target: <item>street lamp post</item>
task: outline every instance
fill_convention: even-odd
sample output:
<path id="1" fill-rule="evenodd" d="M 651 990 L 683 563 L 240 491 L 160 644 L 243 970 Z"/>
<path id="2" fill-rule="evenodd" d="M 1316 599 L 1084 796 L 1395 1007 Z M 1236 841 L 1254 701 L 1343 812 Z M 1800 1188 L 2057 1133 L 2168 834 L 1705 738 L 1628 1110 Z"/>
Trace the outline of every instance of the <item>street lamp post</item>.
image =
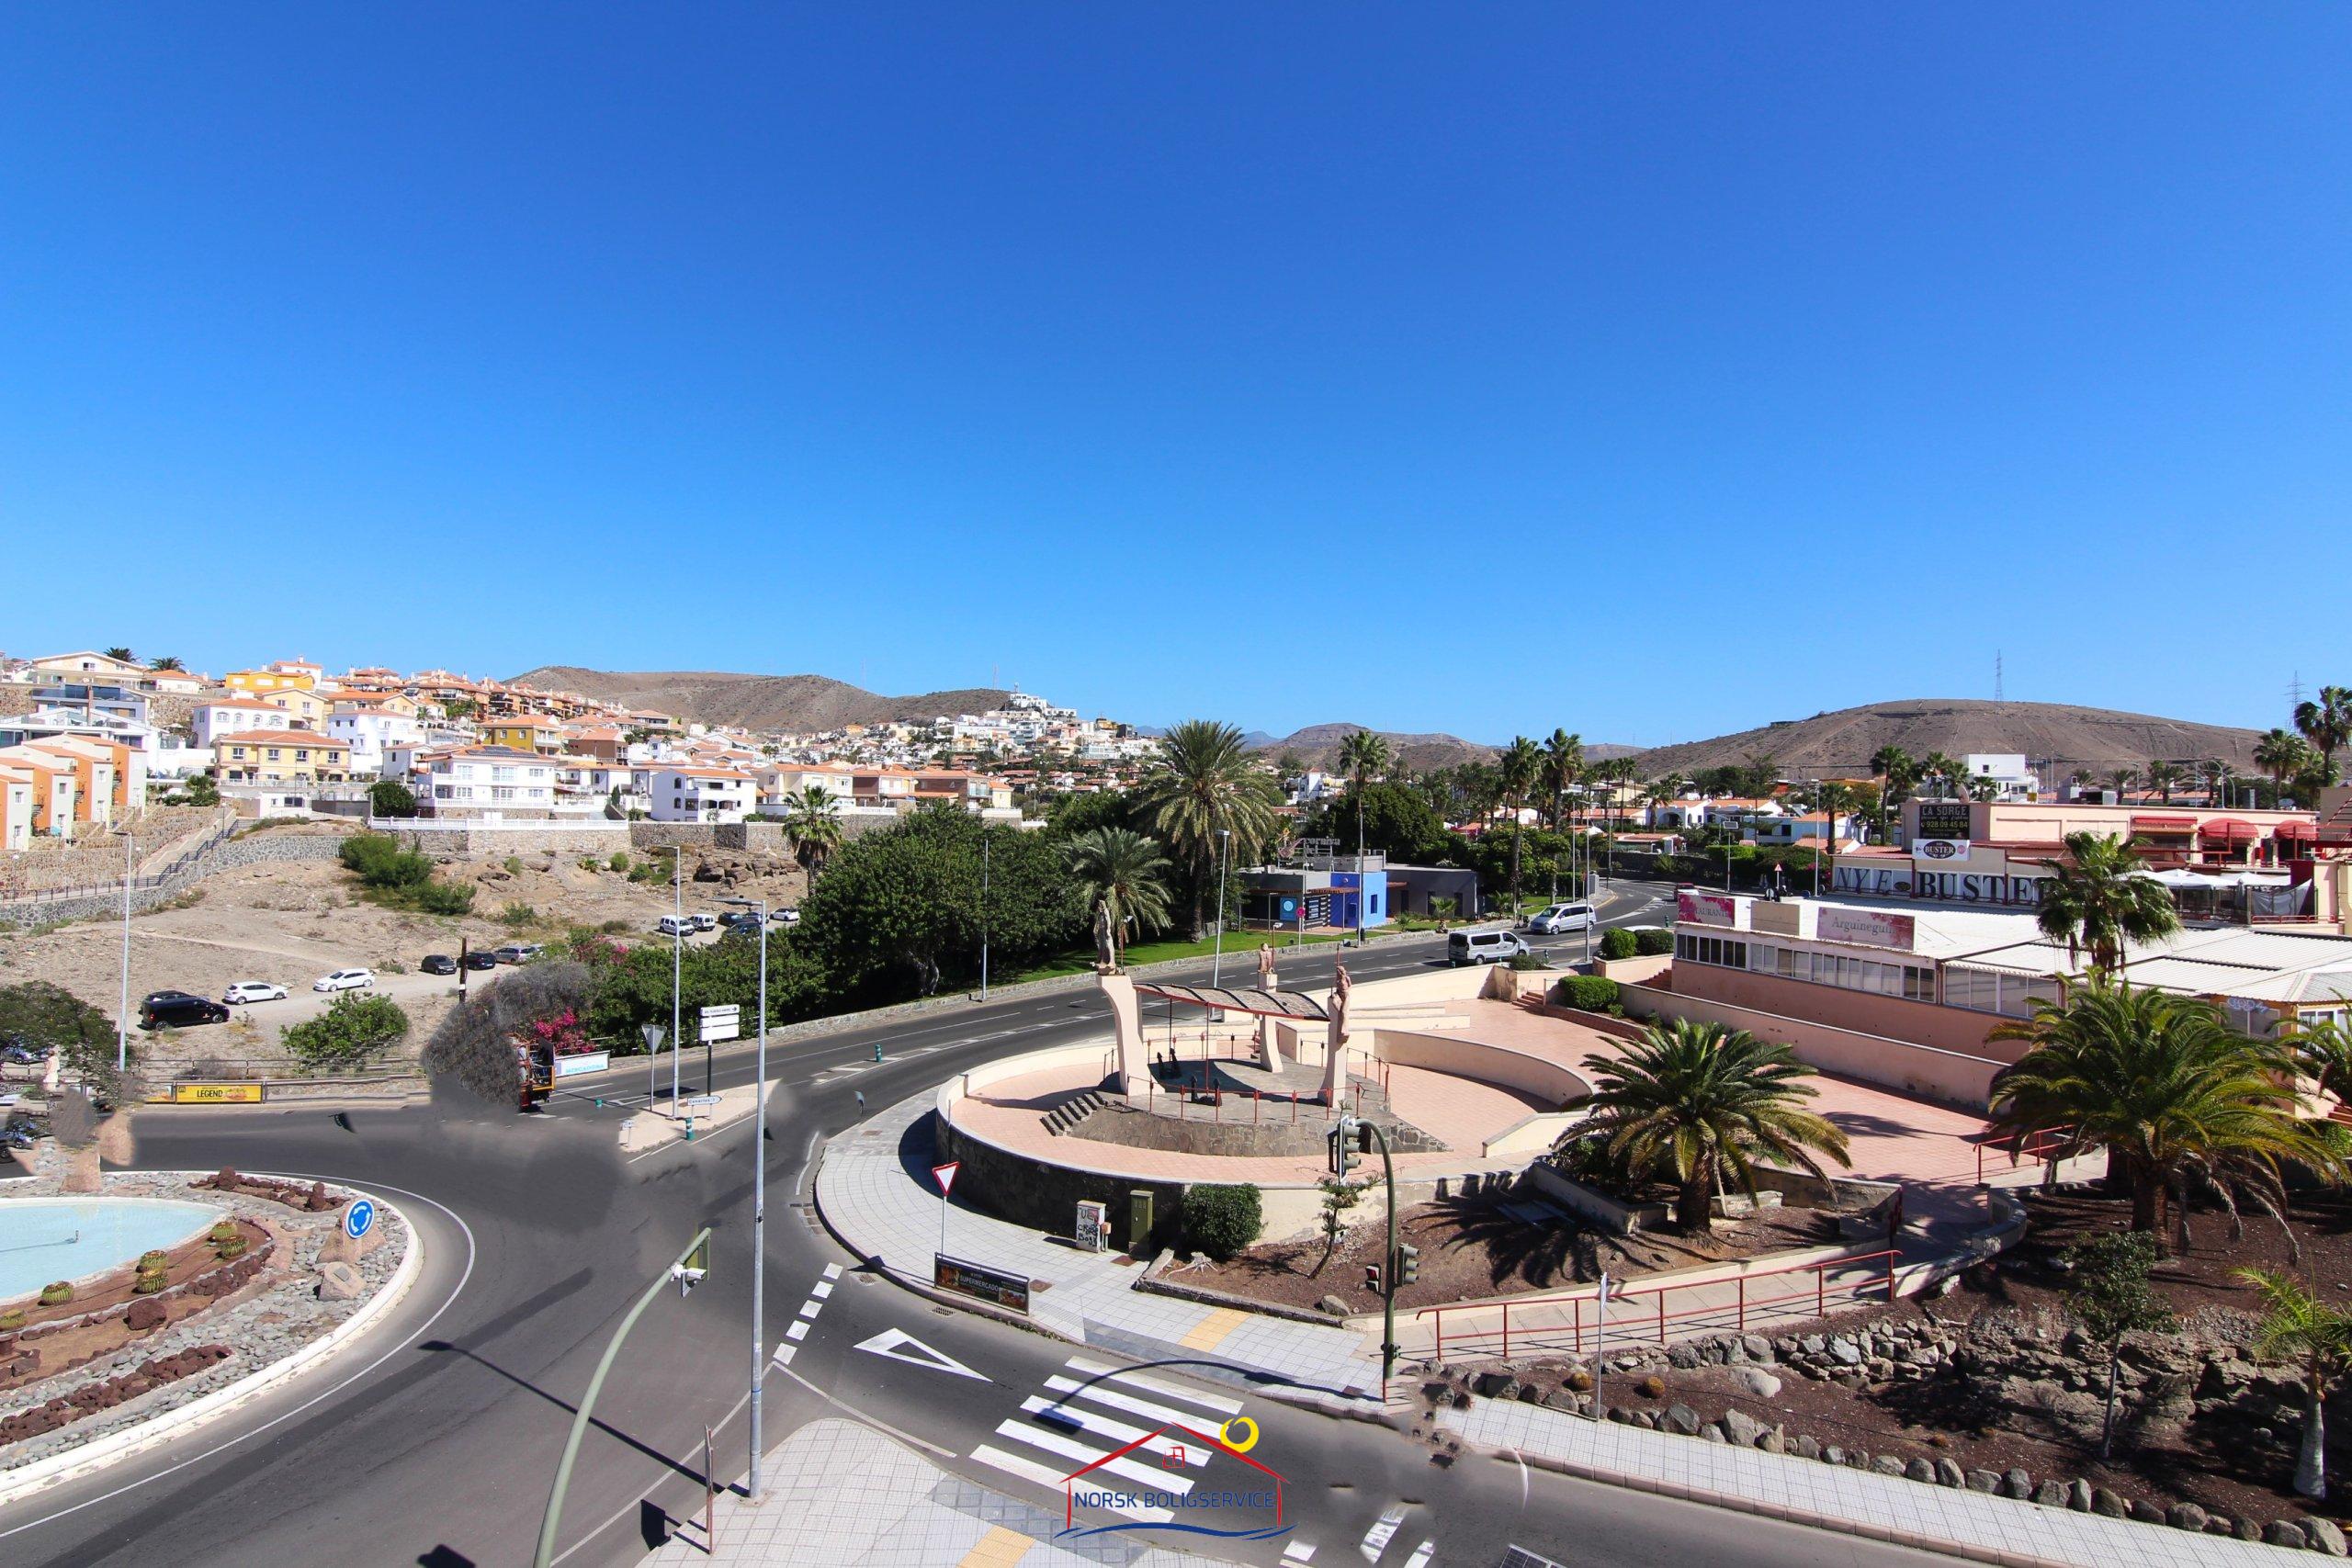
<path id="1" fill-rule="evenodd" d="M 980 886 L 979 917 L 981 943 L 980 950 L 980 999 L 984 1004 L 989 998 L 989 942 L 988 901 L 989 875 L 989 841 L 987 824 L 984 819 L 981 826 L 982 875 Z"/>
<path id="2" fill-rule="evenodd" d="M 683 914 L 682 849 L 673 845 L 673 1021 L 670 1033 L 673 1057 L 673 1083 L 672 1113 L 675 1117 L 679 1094 L 678 1071 L 678 1054 L 683 1044 L 681 1028 L 683 942 L 684 931 Z M 705 1092 L 710 1092 L 707 1081 Z"/>
<path id="3" fill-rule="evenodd" d="M 768 905 L 766 899 L 724 898 L 722 903 L 756 910 L 760 924 L 757 1043 L 755 1049 L 755 1102 L 754 1131 L 752 1141 L 754 1164 L 752 1239 L 752 1350 L 749 1407 L 751 1451 L 746 1497 L 752 1504 L 761 1502 L 762 1421 L 762 1393 L 766 1363 L 763 1335 L 765 1114 L 768 1090 L 766 1071 Z"/>
<path id="4" fill-rule="evenodd" d="M 1392 1372 L 1397 1348 L 1395 1337 L 1395 1296 L 1401 1267 L 1398 1244 L 1396 1202 L 1392 1155 L 1385 1132 L 1377 1124 L 1352 1115 L 1342 1115 L 1338 1124 L 1337 1135 L 1343 1143 L 1336 1163 L 1342 1168 L 1340 1174 L 1344 1177 L 1344 1141 L 1367 1135 L 1377 1143 L 1383 1160 L 1387 1201 L 1386 1250 L 1382 1275 L 1384 1318 L 1382 1395 L 1385 1403 L 1388 1379 Z"/>
<path id="5" fill-rule="evenodd" d="M 118 1047 L 117 1068 L 119 1076 L 127 1071 L 128 1021 L 130 1007 L 130 922 L 134 860 L 133 839 L 125 834 L 125 869 L 123 884 L 120 997 L 118 1018 Z"/>
<path id="6" fill-rule="evenodd" d="M 1227 874 L 1229 867 L 1230 829 L 1221 828 L 1217 830 L 1220 842 L 1220 866 L 1218 883 L 1218 901 L 1213 955 L 1212 989 L 1218 988 L 1221 983 L 1221 955 L 1226 910 Z"/>

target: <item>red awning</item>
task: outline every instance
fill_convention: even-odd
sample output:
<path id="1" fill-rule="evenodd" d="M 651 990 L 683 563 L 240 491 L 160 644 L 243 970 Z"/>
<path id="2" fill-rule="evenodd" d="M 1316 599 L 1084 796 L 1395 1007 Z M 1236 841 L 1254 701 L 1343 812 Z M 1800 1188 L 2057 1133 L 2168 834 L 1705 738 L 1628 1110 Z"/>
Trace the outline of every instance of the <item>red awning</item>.
<path id="1" fill-rule="evenodd" d="M 2131 819 L 2132 828 L 2136 832 L 2188 833 L 2196 830 L 2196 818 L 2181 816 L 2134 815 Z"/>
<path id="2" fill-rule="evenodd" d="M 2274 830 L 2274 837 L 2279 839 L 2312 840 L 2318 836 L 2315 823 L 2300 820 L 2290 820 L 2278 824 Z"/>
<path id="3" fill-rule="evenodd" d="M 2260 830 L 2256 825 L 2242 819 L 2222 818 L 2205 821 L 2198 829 L 2200 836 L 2211 840 L 2224 840 L 2233 841 L 2250 841 L 2260 838 Z"/>

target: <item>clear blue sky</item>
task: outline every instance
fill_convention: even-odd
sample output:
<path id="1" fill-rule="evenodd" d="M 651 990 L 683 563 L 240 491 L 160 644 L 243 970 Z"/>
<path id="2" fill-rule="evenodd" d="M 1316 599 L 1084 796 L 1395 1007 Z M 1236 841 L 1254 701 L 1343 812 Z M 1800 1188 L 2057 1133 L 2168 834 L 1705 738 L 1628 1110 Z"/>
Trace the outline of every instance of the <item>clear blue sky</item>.
<path id="1" fill-rule="evenodd" d="M 0 647 L 17 654 L 120 642 L 212 670 L 286 655 L 511 674 L 539 662 L 823 672 L 897 693 L 1003 680 L 1148 723 L 1205 714 L 1271 730 L 1340 719 L 1495 739 L 1564 724 L 1594 739 L 1666 741 L 1878 698 L 1988 694 L 1998 648 L 2009 694 L 2260 726 L 2281 721 L 2289 677 L 2352 682 L 2343 614 L 2352 472 L 2351 12 L 2340 6 L 13 6 L 0 27 L 0 504 L 11 569 Z"/>

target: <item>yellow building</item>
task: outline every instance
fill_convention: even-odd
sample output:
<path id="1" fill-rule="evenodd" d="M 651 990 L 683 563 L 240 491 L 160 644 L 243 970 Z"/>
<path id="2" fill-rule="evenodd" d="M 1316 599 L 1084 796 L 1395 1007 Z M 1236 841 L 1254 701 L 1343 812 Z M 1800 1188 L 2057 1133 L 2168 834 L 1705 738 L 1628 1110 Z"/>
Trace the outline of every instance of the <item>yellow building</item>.
<path id="1" fill-rule="evenodd" d="M 307 730 L 252 730 L 223 736 L 214 742 L 214 777 L 222 784 L 304 781 L 316 783 L 345 782 L 354 777 L 350 765 L 350 747 L 346 742 Z"/>
<path id="2" fill-rule="evenodd" d="M 323 671 L 322 668 L 304 660 L 278 660 L 263 669 L 234 671 L 224 677 L 224 684 L 233 691 L 256 694 L 265 694 L 291 690 L 312 691 L 320 685 Z"/>
<path id="3" fill-rule="evenodd" d="M 486 720 L 481 726 L 483 739 L 489 745 L 545 754 L 559 754 L 564 750 L 566 739 L 562 725 L 552 718 L 537 714 L 517 714 Z"/>

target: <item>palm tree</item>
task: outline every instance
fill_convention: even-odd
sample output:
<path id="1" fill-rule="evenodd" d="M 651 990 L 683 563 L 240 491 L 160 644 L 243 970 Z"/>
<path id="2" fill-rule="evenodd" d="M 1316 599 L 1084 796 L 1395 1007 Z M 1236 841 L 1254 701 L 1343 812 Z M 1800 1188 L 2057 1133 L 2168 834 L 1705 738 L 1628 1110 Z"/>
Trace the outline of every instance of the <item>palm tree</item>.
<path id="1" fill-rule="evenodd" d="M 2277 790 L 2282 794 L 2287 790 L 2290 780 L 2303 772 L 2317 757 L 2317 751 L 2301 736 L 2285 728 L 2272 728 L 2256 741 L 2253 753 L 2254 761 L 2271 779 Z"/>
<path id="2" fill-rule="evenodd" d="M 2333 685 L 2321 687 L 2316 701 L 2303 701 L 2293 710 L 2292 720 L 2297 729 L 2319 753 L 2323 770 L 2332 778 L 2335 752 L 2352 739 L 2352 689 Z"/>
<path id="3" fill-rule="evenodd" d="M 2199 770 L 2208 792 L 2208 804 L 2217 809 L 2228 804 L 2229 786 L 2236 773 L 2233 765 L 2224 759 L 2211 759 L 2204 761 Z"/>
<path id="4" fill-rule="evenodd" d="M 1802 1104 L 1817 1091 L 1803 1080 L 1815 1075 L 1785 1044 L 1766 1042 L 1716 1021 L 1684 1019 L 1651 1023 L 1618 1055 L 1589 1054 L 1583 1067 L 1597 1088 L 1588 1100 L 1592 1114 L 1566 1135 L 1565 1142 L 1600 1139 L 1611 1160 L 1644 1179 L 1662 1174 L 1678 1187 L 1674 1224 L 1684 1234 L 1704 1233 L 1711 1199 L 1727 1178 L 1751 1197 L 1756 1190 L 1755 1162 L 1765 1156 L 1824 1177 L 1813 1150 L 1848 1166 L 1848 1138 L 1832 1122 Z"/>
<path id="5" fill-rule="evenodd" d="M 136 662 L 134 654 L 129 647 L 116 646 L 102 650 L 102 657 L 126 663 Z"/>
<path id="6" fill-rule="evenodd" d="M 2138 781 L 2140 773 L 2138 769 L 2127 765 L 2114 768 L 2110 773 L 2110 780 L 2120 797 Z"/>
<path id="7" fill-rule="evenodd" d="M 2290 1275 L 2256 1268 L 2235 1269 L 2235 1278 L 2256 1288 L 2266 1310 L 2251 1346 L 2258 1357 L 2299 1359 L 2302 1364 L 2306 1414 L 2292 1482 L 2295 1494 L 2316 1502 L 2326 1498 L 2324 1399 L 2352 1362 L 2352 1311 L 2327 1303 Z"/>
<path id="8" fill-rule="evenodd" d="M 839 848 L 844 837 L 835 796 L 822 786 L 810 784 L 790 799 L 782 828 L 792 846 L 797 859 L 807 869 L 812 883 L 827 859 Z"/>
<path id="9" fill-rule="evenodd" d="M 2080 830 L 2064 836 L 2068 860 L 2045 862 L 2052 873 L 2043 885 L 2036 922 L 2045 937 L 2066 943 L 2072 962 L 2087 947 L 2093 976 L 2110 973 L 2121 964 L 2126 942 L 2153 942 L 2177 931 L 2180 924 L 2168 889 L 2149 874 L 2135 849 L 2121 839 Z"/>
<path id="10" fill-rule="evenodd" d="M 2175 1249 L 2188 1247 L 2191 1184 L 2218 1196 L 2232 1217 L 2233 1237 L 2242 1235 L 2241 1197 L 2285 1224 L 2284 1168 L 2297 1162 L 2333 1180 L 2345 1173 L 2345 1160 L 2327 1133 L 2297 1119 L 2292 1086 L 2296 1057 L 2287 1045 L 2255 1040 L 2232 1029 L 2217 1006 L 2208 1001 L 2094 978 L 2062 1002 L 2038 1001 L 2033 1018 L 2000 1023 L 1987 1038 L 2028 1042 L 2029 1052 L 1995 1079 L 1988 1121 L 2018 1148 L 2034 1134 L 2061 1131 L 2053 1161 L 2085 1149 L 2101 1149 L 2132 1194 L 2132 1230 L 2161 1235 L 2169 1205 Z"/>
<path id="11" fill-rule="evenodd" d="M 1222 831 L 1230 831 L 1234 852 L 1246 855 L 1272 840 L 1280 788 L 1250 754 L 1239 729 L 1227 723 L 1195 719 L 1176 725 L 1162 739 L 1159 764 L 1139 789 L 1141 804 L 1152 812 L 1153 828 L 1193 871 L 1190 935 L 1196 941 L 1204 930 L 1204 904 Z"/>
<path id="12" fill-rule="evenodd" d="M 1561 825 L 1566 790 L 1586 774 L 1580 735 L 1556 728 L 1543 746 L 1541 784 L 1550 801 L 1549 821 L 1555 831 Z"/>
<path id="13" fill-rule="evenodd" d="M 1928 775 L 1935 781 L 1936 799 L 1962 798 L 1967 773 L 1964 764 L 1945 753 L 1938 751 L 1929 754 L 1920 764 Z"/>
<path id="14" fill-rule="evenodd" d="M 1901 747 L 1890 744 L 1880 747 L 1871 759 L 1871 773 L 1880 780 L 1879 815 L 1883 822 L 1907 784 L 1897 782 L 1908 774 L 1913 765 L 1907 752 Z"/>
<path id="15" fill-rule="evenodd" d="M 1394 762 L 1394 750 L 1384 737 L 1367 729 L 1358 729 L 1349 734 L 1342 741 L 1339 750 L 1339 768 L 1349 778 L 1351 790 L 1358 797 L 1360 815 L 1363 794 L 1374 778 L 1385 775 Z"/>
<path id="16" fill-rule="evenodd" d="M 2151 761 L 2146 771 L 2146 777 L 2150 786 L 2160 790 L 2163 804 L 2170 805 L 2173 787 L 2181 779 L 2181 769 L 2169 761 L 2156 760 Z"/>
<path id="17" fill-rule="evenodd" d="M 1512 845 L 1510 865 L 1510 909 L 1515 919 L 1520 910 L 1521 859 L 1523 827 L 1521 817 L 1539 780 L 1543 765 L 1543 751 L 1526 736 L 1517 736 L 1498 761 L 1504 805 L 1510 811 L 1512 818 Z"/>
<path id="18" fill-rule="evenodd" d="M 1068 864 L 1091 914 L 1098 908 L 1108 910 L 1115 953 L 1124 953 L 1130 926 L 1139 931 L 1164 928 L 1171 911 L 1166 879 L 1169 863 L 1157 844 L 1147 836 L 1124 828 L 1108 827 L 1091 829 L 1073 836 L 1068 849 Z"/>
<path id="19" fill-rule="evenodd" d="M 176 656 L 160 656 L 150 660 L 150 669 L 159 671 L 184 671 L 185 667 L 180 658 Z"/>

